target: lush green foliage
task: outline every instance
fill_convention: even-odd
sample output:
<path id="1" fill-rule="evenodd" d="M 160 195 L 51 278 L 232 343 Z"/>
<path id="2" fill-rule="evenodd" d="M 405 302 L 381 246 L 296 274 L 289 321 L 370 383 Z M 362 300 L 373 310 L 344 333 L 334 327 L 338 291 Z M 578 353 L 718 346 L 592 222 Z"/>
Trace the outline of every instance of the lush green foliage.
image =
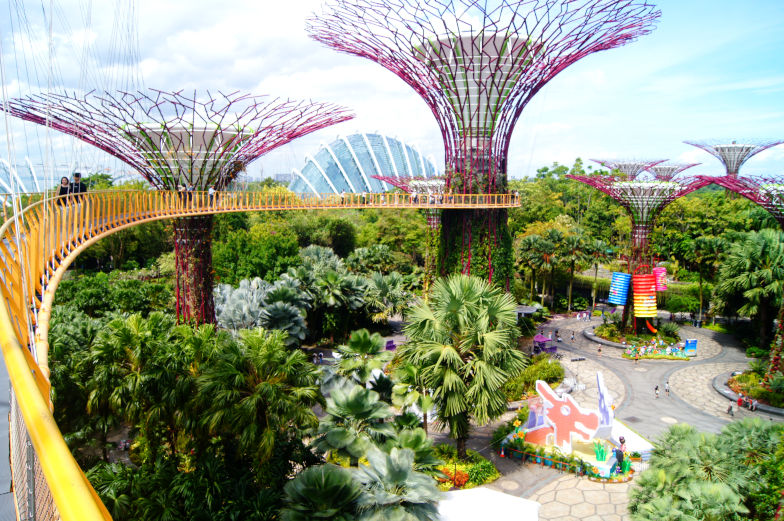
<path id="1" fill-rule="evenodd" d="M 540 354 L 533 358 L 528 366 L 516 377 L 509 380 L 504 386 L 504 393 L 508 401 L 514 401 L 522 399 L 526 395 L 535 392 L 535 384 L 537 380 L 543 380 L 555 388 L 563 380 L 564 374 L 564 369 L 558 361 L 550 359 L 548 354 Z"/>
<path id="2" fill-rule="evenodd" d="M 433 391 L 432 395 L 440 420 L 449 428 L 450 436 L 457 440 L 461 456 L 465 450 L 465 441 L 469 435 L 471 419 L 482 426 L 506 411 L 506 401 L 503 389 L 504 384 L 523 370 L 527 361 L 524 355 L 516 349 L 517 334 L 515 305 L 510 295 L 490 286 L 482 279 L 459 274 L 435 282 L 429 301 L 415 305 L 407 316 L 405 331 L 409 339 L 401 351 L 401 359 L 421 369 L 423 382 Z"/>
<path id="3" fill-rule="evenodd" d="M 150 276 L 146 270 L 132 272 L 113 271 L 109 274 L 103 273 L 88 274 L 65 278 L 60 284 L 56 293 L 56 303 L 66 303 L 93 317 L 99 317 L 114 311 L 129 313 L 141 313 L 145 315 L 151 312 L 172 310 L 173 304 L 173 291 L 171 283 L 165 280 L 146 280 Z"/>
<path id="4" fill-rule="evenodd" d="M 637 488 L 632 489 L 629 509 L 633 520 L 691 519 L 708 521 L 753 519 L 764 520 L 772 519 L 780 499 L 780 493 L 784 480 L 782 476 L 782 442 L 783 426 L 756 418 L 750 418 L 730 424 L 718 435 L 701 433 L 688 425 L 677 425 L 670 428 L 655 445 L 649 468 L 639 478 Z"/>

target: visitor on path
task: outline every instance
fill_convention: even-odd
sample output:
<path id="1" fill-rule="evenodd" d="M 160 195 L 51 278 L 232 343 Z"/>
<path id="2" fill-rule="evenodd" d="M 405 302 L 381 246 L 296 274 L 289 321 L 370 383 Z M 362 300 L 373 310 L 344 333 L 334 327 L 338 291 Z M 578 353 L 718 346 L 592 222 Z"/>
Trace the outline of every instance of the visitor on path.
<path id="1" fill-rule="evenodd" d="M 70 192 L 70 184 L 68 178 L 64 176 L 62 177 L 58 192 L 58 197 L 63 197 L 57 200 L 57 206 L 64 206 L 67 202 L 67 198 L 61 196 L 67 196 Z"/>
<path id="2" fill-rule="evenodd" d="M 571 333 L 571 342 L 575 342 L 575 333 L 573 330 Z"/>
<path id="3" fill-rule="evenodd" d="M 69 195 L 70 193 L 73 201 L 77 203 L 81 202 L 83 196 L 78 194 L 86 193 L 87 189 L 86 185 L 81 181 L 81 174 L 78 172 L 74 172 L 73 177 L 73 181 L 70 185 Z"/>
<path id="4" fill-rule="evenodd" d="M 739 409 L 743 406 L 744 400 L 743 392 L 738 394 L 737 405 Z"/>
<path id="5" fill-rule="evenodd" d="M 755 397 L 754 399 L 752 399 L 750 410 L 755 411 L 757 410 L 758 406 L 758 401 Z"/>
<path id="6" fill-rule="evenodd" d="M 636 365 L 640 364 L 639 363 L 639 358 L 640 356 L 639 351 L 636 351 L 634 356 L 635 364 Z"/>
<path id="7" fill-rule="evenodd" d="M 655 398 L 658 399 L 659 397 L 660 390 L 658 385 L 656 385 L 654 390 L 655 392 Z"/>
<path id="8" fill-rule="evenodd" d="M 319 352 L 318 355 L 318 361 L 319 365 L 323 364 L 323 359 L 324 357 L 323 352 Z"/>
<path id="9" fill-rule="evenodd" d="M 598 356 L 601 357 L 602 353 L 602 348 L 600 344 L 598 347 Z"/>
<path id="10" fill-rule="evenodd" d="M 668 380 L 665 384 L 665 394 L 668 398 L 670 395 L 670 388 Z"/>
<path id="11" fill-rule="evenodd" d="M 208 187 L 208 192 L 209 206 L 213 206 L 215 195 L 215 190 L 213 186 Z"/>
<path id="12" fill-rule="evenodd" d="M 312 363 L 315 365 L 319 364 L 318 363 L 318 357 L 316 353 L 314 353 L 312 357 Z"/>
<path id="13" fill-rule="evenodd" d="M 731 402 L 726 412 L 731 416 L 734 417 L 734 412 L 733 407 Z"/>

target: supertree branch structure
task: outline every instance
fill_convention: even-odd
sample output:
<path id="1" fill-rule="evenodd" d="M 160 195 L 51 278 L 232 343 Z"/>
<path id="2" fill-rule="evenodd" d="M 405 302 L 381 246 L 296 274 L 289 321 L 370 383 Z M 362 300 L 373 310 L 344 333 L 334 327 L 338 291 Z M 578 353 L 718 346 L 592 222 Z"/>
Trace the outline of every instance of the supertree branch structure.
<path id="1" fill-rule="evenodd" d="M 609 175 L 600 175 L 582 176 L 569 174 L 567 177 L 587 184 L 603 192 L 621 204 L 629 213 L 632 220 L 631 271 L 634 265 L 645 263 L 650 264 L 648 257 L 648 239 L 656 218 L 669 203 L 678 198 L 711 183 L 701 177 L 683 177 L 676 179 L 665 180 L 636 178 L 630 181 L 625 176 Z"/>
<path id="2" fill-rule="evenodd" d="M 782 230 L 784 230 L 784 175 L 764 176 L 756 176 L 752 177 L 727 175 L 719 177 L 702 177 L 706 182 L 715 183 L 758 204 L 771 214 L 778 222 Z M 784 304 L 779 311 L 776 333 L 770 352 L 770 363 L 763 381 L 763 385 L 769 385 L 772 378 L 784 368 L 781 357 L 784 353 Z"/>
<path id="3" fill-rule="evenodd" d="M 692 141 L 685 141 L 684 143 L 697 147 L 709 153 L 721 161 L 725 168 L 727 176 L 734 177 L 738 177 L 741 166 L 753 156 L 767 149 L 778 145 L 784 143 L 784 141 L 779 140 L 757 141 L 755 142 L 747 140 L 745 142 L 739 143 L 735 141 L 728 143 L 725 141 L 706 141 L 702 142 Z"/>
<path id="4" fill-rule="evenodd" d="M 641 174 L 647 170 L 665 161 L 666 160 L 618 160 L 590 159 L 611 171 L 620 173 L 628 180 L 634 180 Z"/>
<path id="5" fill-rule="evenodd" d="M 388 176 L 371 176 L 375 178 L 410 194 L 417 194 L 417 198 L 421 198 L 422 202 L 426 200 L 435 199 L 431 202 L 442 202 L 449 196 L 446 190 L 446 179 L 442 177 L 433 177 L 429 178 L 423 177 L 403 178 Z M 441 219 L 442 211 L 438 209 L 424 208 L 428 226 L 427 241 L 425 249 L 425 261 L 423 283 L 423 291 L 426 296 L 437 272 L 438 239 L 441 231 Z"/>
<path id="6" fill-rule="evenodd" d="M 189 192 L 225 188 L 251 162 L 265 153 L 294 139 L 325 127 L 350 119 L 352 115 L 342 108 L 331 104 L 276 99 L 240 93 L 206 93 L 200 97 L 195 93 L 150 90 L 135 92 L 73 94 L 49 93 L 10 100 L 5 107 L 8 113 L 21 119 L 44 125 L 87 142 L 133 167 L 154 187 L 161 190 L 185 189 Z M 177 315 L 180 320 L 199 323 L 214 321 L 211 233 L 213 224 L 212 215 L 178 219 L 174 221 Z"/>
<path id="7" fill-rule="evenodd" d="M 593 53 L 621 46 L 651 31 L 660 13 L 645 0 L 500 0 L 491 4 L 474 0 L 334 0 L 326 5 L 322 13 L 308 20 L 308 31 L 313 38 L 339 51 L 372 60 L 399 76 L 423 98 L 438 122 L 445 147 L 446 187 L 455 193 L 506 192 L 507 155 L 512 131 L 524 107 L 546 83 L 574 62 Z M 506 226 L 506 211 L 454 211 L 443 212 L 440 259 L 442 272 L 461 271 L 504 283 L 512 273 L 511 239 Z"/>
<path id="8" fill-rule="evenodd" d="M 655 179 L 662 181 L 669 181 L 679 174 L 687 169 L 691 168 L 700 164 L 701 163 L 659 163 L 648 168 L 648 171 L 654 175 Z"/>

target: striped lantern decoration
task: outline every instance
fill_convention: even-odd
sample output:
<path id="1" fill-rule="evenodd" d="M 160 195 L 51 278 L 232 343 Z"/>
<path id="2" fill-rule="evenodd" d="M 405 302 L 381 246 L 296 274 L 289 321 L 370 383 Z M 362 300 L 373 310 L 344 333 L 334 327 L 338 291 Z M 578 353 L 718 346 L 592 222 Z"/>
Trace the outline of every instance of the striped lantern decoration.
<path id="1" fill-rule="evenodd" d="M 609 294 L 608 303 L 612 304 L 625 306 L 627 302 L 631 275 L 620 272 L 613 272 L 611 282 Z"/>
<path id="2" fill-rule="evenodd" d="M 667 290 L 667 272 L 665 267 L 655 267 L 652 271 L 656 281 L 656 291 L 661 292 Z"/>
<path id="3" fill-rule="evenodd" d="M 657 313 L 656 292 L 656 277 L 652 274 L 638 274 L 633 276 L 633 283 L 634 293 L 633 297 L 634 307 L 634 316 L 640 318 L 647 318 L 656 317 Z"/>

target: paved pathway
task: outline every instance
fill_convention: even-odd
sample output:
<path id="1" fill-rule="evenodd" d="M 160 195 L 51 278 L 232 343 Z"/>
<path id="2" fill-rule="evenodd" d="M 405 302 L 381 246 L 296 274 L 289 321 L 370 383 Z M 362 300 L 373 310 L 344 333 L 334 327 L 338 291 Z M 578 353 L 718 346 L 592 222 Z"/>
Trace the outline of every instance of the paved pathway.
<path id="1" fill-rule="evenodd" d="M 595 482 L 572 475 L 565 475 L 549 483 L 527 498 L 541 503 L 540 516 L 540 521 L 625 521 L 629 519 L 627 511 L 629 483 L 604 484 Z"/>

